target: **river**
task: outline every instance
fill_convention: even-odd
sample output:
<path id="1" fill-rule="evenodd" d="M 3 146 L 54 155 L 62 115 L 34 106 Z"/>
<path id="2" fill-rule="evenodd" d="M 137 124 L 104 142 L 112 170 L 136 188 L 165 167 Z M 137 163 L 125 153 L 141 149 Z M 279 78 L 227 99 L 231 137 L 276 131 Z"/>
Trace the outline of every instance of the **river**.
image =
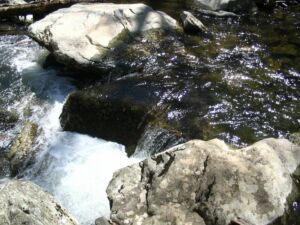
<path id="1" fill-rule="evenodd" d="M 93 224 L 95 219 L 100 216 L 109 216 L 109 203 L 105 191 L 114 171 L 137 161 L 136 159 L 129 159 L 125 152 L 124 146 L 116 143 L 110 142 L 80 134 L 62 131 L 60 127 L 59 118 L 66 97 L 75 87 L 71 78 L 67 78 L 68 72 L 63 72 L 53 68 L 43 68 L 43 64 L 48 53 L 29 38 L 25 36 L 1 36 L 0 41 L 1 62 L 0 66 L 1 92 L 1 107 L 17 112 L 20 117 L 20 123 L 14 128 L 5 132 L 7 139 L 13 138 L 24 121 L 30 121 L 38 124 L 41 134 L 38 138 L 37 144 L 40 154 L 36 161 L 35 165 L 26 171 L 24 179 L 30 180 L 38 184 L 51 193 L 84 225 Z M 3 148 L 8 140 L 3 139 L 0 143 Z"/>
<path id="2" fill-rule="evenodd" d="M 198 62 L 209 68 L 203 72 L 203 68 L 197 72 L 202 76 L 197 76 L 204 90 L 201 94 L 205 93 L 214 100 L 207 103 L 205 111 L 201 114 L 207 125 L 203 139 L 219 137 L 234 145 L 243 146 L 266 137 L 285 137 L 294 132 L 299 131 L 300 119 L 300 68 L 299 64 L 300 56 L 300 8 L 298 4 L 292 8 L 279 8 L 270 16 L 266 11 L 250 18 L 239 18 L 213 19 L 204 15 L 203 22 L 211 29 L 214 39 L 196 37 L 186 44 L 186 49 L 197 58 L 193 63 Z M 123 145 L 76 133 L 62 131 L 59 121 L 59 117 L 65 100 L 68 94 L 77 88 L 79 82 L 77 78 L 72 78 L 72 71 L 55 65 L 45 66 L 45 61 L 49 53 L 28 37 L 24 35 L 2 35 L 0 39 L 0 108 L 16 113 L 20 119 L 16 126 L 1 132 L 0 138 L 0 148 L 5 149 L 17 134 L 25 121 L 31 121 L 37 123 L 40 129 L 37 147 L 40 152 L 35 164 L 25 171 L 23 179 L 31 180 L 44 188 L 51 193 L 84 225 L 93 224 L 95 219 L 101 215 L 109 216 L 109 205 L 105 191 L 114 171 L 139 160 L 134 158 L 128 158 Z"/>

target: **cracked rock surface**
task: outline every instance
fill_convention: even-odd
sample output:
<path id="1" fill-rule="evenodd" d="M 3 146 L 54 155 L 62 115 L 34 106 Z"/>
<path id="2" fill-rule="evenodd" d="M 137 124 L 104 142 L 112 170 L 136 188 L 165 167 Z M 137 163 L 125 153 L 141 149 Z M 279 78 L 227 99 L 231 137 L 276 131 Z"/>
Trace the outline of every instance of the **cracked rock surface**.
<path id="1" fill-rule="evenodd" d="M 108 55 L 115 45 L 123 39 L 136 33 L 140 33 L 148 30 L 155 29 L 173 30 L 177 28 L 177 24 L 175 20 L 163 12 L 155 11 L 151 8 L 143 4 L 122 4 L 100 3 L 98 4 L 76 4 L 69 8 L 61 9 L 50 14 L 43 19 L 32 24 L 29 28 L 29 32 L 34 39 L 52 51 L 57 60 L 63 63 L 73 66 L 79 65 L 83 67 L 105 67 L 102 62 L 104 57 Z"/>
<path id="2" fill-rule="evenodd" d="M 210 141 L 193 140 L 177 146 L 132 166 L 127 167 L 116 172 L 107 189 L 108 194 L 111 204 L 111 220 L 120 225 L 131 224 L 135 225 L 142 224 L 198 224 L 215 225 L 236 224 L 235 220 L 242 224 L 248 224 L 263 225 L 268 224 L 283 214 L 285 209 L 286 199 L 291 192 L 293 182 L 290 175 L 295 171 L 300 161 L 300 147 L 284 139 L 266 139 L 258 142 L 246 148 L 237 150 L 230 147 L 220 140 L 214 139 Z"/>
<path id="3" fill-rule="evenodd" d="M 45 192 L 38 186 L 30 182 L 24 181 L 10 181 L 0 185 L 0 224 L 3 225 L 61 225 L 79 225 L 79 224 L 62 206 L 57 203 L 51 195 Z"/>

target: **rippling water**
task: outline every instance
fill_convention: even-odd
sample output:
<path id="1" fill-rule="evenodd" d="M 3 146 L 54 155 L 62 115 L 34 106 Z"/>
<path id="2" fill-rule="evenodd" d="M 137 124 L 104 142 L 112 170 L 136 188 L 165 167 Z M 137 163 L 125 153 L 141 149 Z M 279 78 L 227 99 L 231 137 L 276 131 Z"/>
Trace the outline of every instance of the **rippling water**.
<path id="1" fill-rule="evenodd" d="M 158 49 L 147 61 L 146 66 L 157 71 L 169 69 L 172 73 L 165 76 L 166 85 L 178 84 L 179 90 L 172 96 L 183 104 L 168 113 L 168 119 L 175 120 L 182 118 L 189 113 L 196 118 L 186 124 L 196 126 L 203 131 L 200 135 L 197 129 L 191 137 L 207 139 L 219 137 L 236 146 L 243 146 L 266 137 L 281 137 L 300 130 L 300 116 L 300 5 L 293 5 L 289 7 L 278 7 L 273 13 L 261 12 L 252 17 L 228 18 L 213 18 L 199 14 L 198 16 L 211 31 L 212 37 L 191 36 L 184 41 L 188 61 L 182 61 L 179 55 L 168 52 L 167 48 Z M 44 187 L 54 195 L 84 224 L 89 225 L 99 216 L 108 214 L 109 210 L 105 189 L 113 171 L 137 160 L 127 158 L 123 146 L 84 135 L 62 131 L 58 120 L 66 95 L 76 88 L 68 70 L 60 70 L 52 67 L 42 68 L 48 53 L 26 36 L 0 36 L 0 107 L 15 112 L 20 116 L 20 121 L 14 128 L 0 133 L 0 147 L 5 148 L 15 136 L 25 120 L 37 122 L 43 133 L 39 138 L 39 146 L 41 153 L 36 164 L 27 171 L 26 179 L 30 179 Z M 186 7 L 182 2 L 171 0 L 167 3 L 155 4 L 155 8 L 166 9 L 170 13 L 178 16 L 178 9 Z M 162 100 L 170 98 L 170 93 L 165 92 L 163 97 L 156 93 Z M 198 106 L 191 109 L 189 104 Z"/>

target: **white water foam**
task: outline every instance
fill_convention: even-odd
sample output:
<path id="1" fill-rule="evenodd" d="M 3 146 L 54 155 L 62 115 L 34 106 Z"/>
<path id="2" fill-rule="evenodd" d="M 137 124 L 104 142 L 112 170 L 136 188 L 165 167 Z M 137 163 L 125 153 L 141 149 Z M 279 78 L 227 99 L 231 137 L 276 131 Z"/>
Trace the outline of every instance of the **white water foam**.
<path id="1" fill-rule="evenodd" d="M 78 219 L 81 224 L 86 225 L 94 224 L 95 219 L 101 216 L 109 217 L 110 212 L 108 199 L 105 191 L 114 171 L 133 163 L 137 162 L 137 159 L 127 157 L 124 146 L 112 142 L 108 142 L 97 138 L 93 138 L 89 136 L 71 132 L 64 132 L 60 130 L 58 118 L 62 108 L 62 103 L 55 102 L 53 108 L 45 118 L 41 120 L 41 124 L 44 130 L 44 136 L 41 136 L 42 140 L 48 141 L 47 146 L 42 152 L 36 164 L 30 171 L 28 178 L 43 187 L 51 193 Z"/>
<path id="2" fill-rule="evenodd" d="M 136 160 L 127 157 L 123 146 L 116 143 L 109 142 L 84 135 L 68 132 L 58 132 L 55 139 L 47 152 L 40 159 L 32 180 L 48 190 L 51 193 L 78 219 L 81 224 L 88 225 L 93 224 L 96 218 L 102 216 L 109 217 L 109 203 L 105 191 L 114 171 L 129 164 L 136 162 Z"/>
<path id="3" fill-rule="evenodd" d="M 11 66 L 14 67 L 16 72 L 21 74 L 22 80 L 19 82 L 28 90 L 23 98 L 9 107 L 15 109 L 21 113 L 29 109 L 31 116 L 20 116 L 24 120 L 30 120 L 38 124 L 41 133 L 38 138 L 38 142 L 39 154 L 34 165 L 25 172 L 25 179 L 30 180 L 38 184 L 55 196 L 58 201 L 72 213 L 75 218 L 83 225 L 89 225 L 94 224 L 95 219 L 101 216 L 109 216 L 109 203 L 105 191 L 114 171 L 120 168 L 136 162 L 137 159 L 128 158 L 124 150 L 124 146 L 111 142 L 76 133 L 62 131 L 60 126 L 59 119 L 63 106 L 66 97 L 74 88 L 69 78 L 57 76 L 57 71 L 53 69 L 43 69 L 41 63 L 45 57 L 43 51 L 33 42 L 29 38 L 20 39 L 16 48 L 12 47 L 12 58 Z M 16 39 L 12 38 L 12 42 Z"/>

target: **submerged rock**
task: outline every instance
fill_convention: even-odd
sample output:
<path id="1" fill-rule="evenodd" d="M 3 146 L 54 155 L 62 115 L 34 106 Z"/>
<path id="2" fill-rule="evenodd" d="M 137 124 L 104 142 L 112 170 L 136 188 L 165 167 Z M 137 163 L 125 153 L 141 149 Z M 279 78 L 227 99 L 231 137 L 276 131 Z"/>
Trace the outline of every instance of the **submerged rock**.
<path id="1" fill-rule="evenodd" d="M 80 91 L 75 92 L 70 95 L 65 104 L 60 119 L 63 130 L 74 131 L 83 133 L 124 144 L 128 148 L 134 148 L 146 124 L 154 118 L 154 113 L 151 112 L 151 101 L 154 96 L 150 88 L 148 89 L 138 86 L 131 86 L 126 85 L 126 82 L 116 82 L 111 84 L 98 87 L 96 86 Z"/>
<path id="2" fill-rule="evenodd" d="M 36 149 L 34 146 L 38 133 L 38 126 L 34 123 L 27 122 L 22 129 L 20 133 L 11 147 L 7 153 L 6 157 L 10 161 L 10 165 L 13 175 L 16 175 L 24 169 L 28 165 L 35 155 L 36 151 Z"/>
<path id="3" fill-rule="evenodd" d="M 143 161 L 144 162 L 127 167 L 116 172 L 107 189 L 107 193 L 111 203 L 111 219 L 118 224 L 180 224 L 204 224 L 209 225 L 248 224 L 264 225 L 268 224 L 284 214 L 287 196 L 292 192 L 293 181 L 291 176 L 300 163 L 300 147 L 284 139 L 274 139 L 270 138 L 258 142 L 246 148 L 238 150 L 233 149 L 222 141 L 217 139 L 209 141 L 194 140 L 177 146 Z"/>
<path id="4" fill-rule="evenodd" d="M 201 21 L 196 18 L 193 14 L 187 11 L 183 11 L 181 14 L 182 23 L 183 23 L 184 30 L 191 33 L 195 33 L 199 32 L 206 33 L 208 32 L 208 30 Z"/>
<path id="5" fill-rule="evenodd" d="M 5 225 L 13 224 L 14 225 L 22 225 L 26 224 L 35 225 L 79 225 L 79 223 L 58 203 L 55 200 L 51 195 L 45 192 L 38 186 L 30 182 L 24 181 L 10 181 L 0 185 L 0 224 Z"/>
<path id="6" fill-rule="evenodd" d="M 141 136 L 137 144 L 134 154 L 134 156 L 139 157 L 150 157 L 150 156 L 161 152 L 167 149 L 177 145 L 185 142 L 186 140 L 179 134 L 175 132 L 173 132 L 164 128 L 160 127 L 147 126 L 144 132 Z"/>
<path id="7" fill-rule="evenodd" d="M 9 177 L 11 175 L 10 164 L 8 160 L 0 154 L 0 179 L 7 177 Z"/>
<path id="8" fill-rule="evenodd" d="M 81 68 L 96 69 L 102 69 L 106 70 L 115 67 L 119 57 L 112 59 L 108 59 L 113 53 L 116 48 L 123 43 L 126 39 L 134 37 L 138 33 L 142 33 L 146 31 L 155 29 L 174 30 L 178 28 L 176 21 L 172 18 L 163 12 L 155 11 L 151 8 L 143 4 L 123 4 L 101 3 L 99 4 L 78 4 L 68 8 L 62 9 L 50 14 L 43 19 L 32 24 L 29 28 L 30 35 L 37 41 L 49 49 L 54 55 L 58 61 L 66 64 L 72 67 L 76 66 Z"/>
<path id="9" fill-rule="evenodd" d="M 0 110 L 0 131 L 4 131 L 11 128 L 17 123 L 18 119 L 18 115 L 15 113 L 4 110 Z"/>

